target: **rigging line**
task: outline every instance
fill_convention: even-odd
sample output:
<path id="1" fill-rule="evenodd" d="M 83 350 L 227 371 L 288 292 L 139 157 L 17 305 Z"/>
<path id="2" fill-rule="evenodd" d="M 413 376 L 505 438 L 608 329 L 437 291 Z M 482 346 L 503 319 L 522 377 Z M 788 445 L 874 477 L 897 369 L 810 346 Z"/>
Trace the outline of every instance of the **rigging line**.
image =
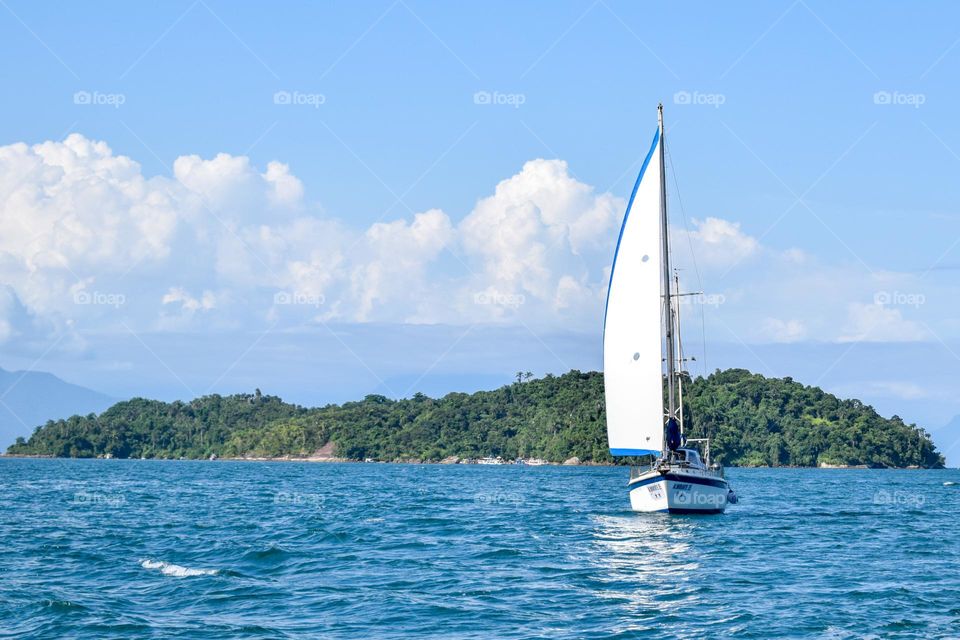
<path id="1" fill-rule="evenodd" d="M 682 201 L 676 172 L 669 146 L 664 142 L 664 148 L 669 162 L 674 184 L 675 190 L 680 208 L 690 252 L 692 262 L 697 279 L 698 288 L 701 292 L 705 290 L 696 259 L 696 255 L 693 247 L 689 224 Z M 703 300 L 701 300 L 700 308 L 703 361 L 703 374 L 706 378 L 708 374 L 707 367 L 705 320 L 705 313 Z"/>

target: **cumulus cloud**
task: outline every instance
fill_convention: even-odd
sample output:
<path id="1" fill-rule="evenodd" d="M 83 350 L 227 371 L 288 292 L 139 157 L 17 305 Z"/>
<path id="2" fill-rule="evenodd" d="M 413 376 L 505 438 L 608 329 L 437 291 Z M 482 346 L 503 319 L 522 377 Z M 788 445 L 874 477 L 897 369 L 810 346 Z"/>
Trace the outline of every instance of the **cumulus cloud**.
<path id="1" fill-rule="evenodd" d="M 415 215 L 411 224 L 401 220 L 388 223 L 376 223 L 369 228 L 362 239 L 360 264 L 352 268 L 350 275 L 350 293 L 355 305 L 353 320 L 367 321 L 375 318 L 384 311 L 394 320 L 430 319 L 429 307 L 423 304 L 426 300 L 443 304 L 430 295 L 427 268 L 452 241 L 454 233 L 450 219 L 444 212 L 435 209 Z M 400 311 L 400 318 L 394 315 L 396 309 Z"/>
<path id="2" fill-rule="evenodd" d="M 172 176 L 144 176 L 137 161 L 114 153 L 107 144 L 75 133 L 62 142 L 0 146 L 0 277 L 27 312 L 100 323 L 113 318 L 144 326 L 177 327 L 215 317 L 330 319 L 347 321 L 462 322 L 509 320 L 519 314 L 566 312 L 565 321 L 597 321 L 606 278 L 604 272 L 624 204 L 621 199 L 575 180 L 562 160 L 533 160 L 498 185 L 457 224 L 439 208 L 417 213 L 411 219 L 385 220 L 359 230 L 306 208 L 302 182 L 280 161 L 259 169 L 246 157 L 221 153 L 210 159 L 188 154 L 175 159 Z"/>
<path id="3" fill-rule="evenodd" d="M 689 232 L 697 260 L 708 267 L 730 269 L 758 253 L 759 243 L 756 239 L 740 230 L 740 224 L 716 217 L 709 217 L 704 220 L 693 220 L 694 228 Z"/>
<path id="4" fill-rule="evenodd" d="M 189 296 L 185 291 L 214 289 L 221 278 L 217 261 L 223 246 L 244 233 L 252 220 L 276 220 L 293 215 L 299 206 L 303 187 L 284 164 L 272 162 L 262 174 L 252 167 L 247 158 L 220 154 L 210 161 L 187 155 L 176 160 L 172 177 L 144 177 L 139 164 L 127 156 L 115 155 L 106 143 L 75 134 L 60 142 L 46 142 L 31 146 L 21 143 L 0 147 L 0 282 L 10 287 L 31 313 L 53 320 L 53 324 L 62 326 L 70 320 L 97 322 L 108 317 L 149 325 L 176 299 L 186 312 L 211 308 L 211 293 Z"/>
<path id="5" fill-rule="evenodd" d="M 71 288 L 83 279 L 93 283 L 100 274 L 125 270 L 130 264 L 159 262 L 168 258 L 179 218 L 189 206 L 183 199 L 183 189 L 170 180 L 144 178 L 137 163 L 123 156 L 113 156 L 108 146 L 74 134 L 61 143 L 48 142 L 30 147 L 22 143 L 0 147 L 0 237 L 0 279 L 14 288 L 29 308 L 40 313 L 64 312 L 73 306 Z"/>
<path id="6" fill-rule="evenodd" d="M 122 322 L 124 326 L 178 330 L 198 327 L 255 326 L 282 321 L 300 323 L 320 321 L 434 323 L 517 322 L 599 332 L 612 252 L 626 201 L 576 180 L 563 160 L 532 159 L 481 197 L 470 212 L 456 218 L 436 208 L 402 219 L 385 219 L 362 229 L 321 213 L 305 204 L 303 183 L 279 160 L 257 168 L 249 158 L 220 153 L 211 159 L 189 154 L 176 159 L 171 176 L 145 176 L 136 160 L 113 153 L 107 144 L 75 134 L 62 141 L 0 146 L 0 286 L 0 343 L 42 326 L 55 333 Z M 908 316 L 916 309 L 850 302 L 872 299 L 876 291 L 918 291 L 915 278 L 907 274 L 867 274 L 844 265 L 824 264 L 798 248 L 779 250 L 763 245 L 733 221 L 706 215 L 687 230 L 673 228 L 675 265 L 690 268 L 695 253 L 709 310 L 749 339 L 770 342 L 928 339 L 925 330 Z M 733 268 L 761 264 L 763 269 Z M 680 272 L 690 281 L 693 270 Z"/>
<path id="7" fill-rule="evenodd" d="M 266 211 L 281 211 L 299 208 L 303 194 L 302 182 L 290 173 L 288 166 L 276 161 L 269 163 L 265 172 L 260 173 L 252 166 L 248 157 L 220 153 L 212 159 L 205 160 L 196 155 L 182 156 L 176 159 L 173 166 L 175 178 L 178 182 L 200 198 L 205 206 L 230 221 L 262 220 Z"/>
<path id="8" fill-rule="evenodd" d="M 485 300 L 504 298 L 516 301 L 522 297 L 528 316 L 534 306 L 551 313 L 564 309 L 576 309 L 579 317 L 599 318 L 594 312 L 585 314 L 579 310 L 595 308 L 605 285 L 603 270 L 609 262 L 625 202 L 607 193 L 601 194 L 570 176 L 565 161 L 540 159 L 525 163 L 519 173 L 499 183 L 493 194 L 480 200 L 472 211 L 458 226 L 460 242 L 473 272 L 470 287 Z M 512 313 L 510 305 L 487 303 L 482 306 L 486 319 L 508 316 Z"/>

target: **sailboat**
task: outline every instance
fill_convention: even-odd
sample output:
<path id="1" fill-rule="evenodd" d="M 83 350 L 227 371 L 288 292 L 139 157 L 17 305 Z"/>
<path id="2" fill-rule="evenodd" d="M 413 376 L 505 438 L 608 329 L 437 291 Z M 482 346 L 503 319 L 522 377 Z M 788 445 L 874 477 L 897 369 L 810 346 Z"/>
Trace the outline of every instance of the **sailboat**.
<path id="1" fill-rule="evenodd" d="M 653 456 L 653 462 L 646 467 L 632 467 L 627 485 L 632 510 L 642 512 L 695 513 L 721 513 L 736 500 L 720 465 L 710 463 L 708 439 L 686 439 L 683 432 L 682 377 L 678 375 L 683 363 L 679 331 L 679 279 L 671 283 L 670 247 L 665 176 L 663 106 L 658 105 L 658 126 L 638 176 L 623 219 L 611 270 L 605 312 L 603 346 L 606 416 L 610 452 L 614 456 Z M 704 457 L 694 446 L 703 445 Z M 664 374 L 667 389 L 664 407 Z"/>

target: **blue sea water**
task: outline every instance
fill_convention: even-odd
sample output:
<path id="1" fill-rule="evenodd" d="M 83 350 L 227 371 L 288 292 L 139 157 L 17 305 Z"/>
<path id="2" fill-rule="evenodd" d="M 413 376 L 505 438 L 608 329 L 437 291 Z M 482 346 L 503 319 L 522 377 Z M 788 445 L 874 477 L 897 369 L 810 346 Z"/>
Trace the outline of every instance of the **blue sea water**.
<path id="1" fill-rule="evenodd" d="M 958 471 L 732 469 L 727 472 L 742 501 L 722 516 L 643 515 L 629 512 L 624 468 L 1 459 L 0 464 L 0 637 L 73 638 L 592 638 L 957 637 L 960 633 L 960 484 Z"/>

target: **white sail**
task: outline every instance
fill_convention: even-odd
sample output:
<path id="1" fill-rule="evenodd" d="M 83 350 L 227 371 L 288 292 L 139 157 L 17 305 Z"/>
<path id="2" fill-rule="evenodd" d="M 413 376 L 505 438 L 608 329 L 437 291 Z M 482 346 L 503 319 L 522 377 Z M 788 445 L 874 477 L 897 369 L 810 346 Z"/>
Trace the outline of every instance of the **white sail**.
<path id="1" fill-rule="evenodd" d="M 606 414 L 609 447 L 612 455 L 659 455 L 663 447 L 664 425 L 661 336 L 661 247 L 660 196 L 661 170 L 658 157 L 661 138 L 659 128 L 639 174 L 624 217 L 612 266 L 607 298 L 604 331 L 604 363 Z"/>

